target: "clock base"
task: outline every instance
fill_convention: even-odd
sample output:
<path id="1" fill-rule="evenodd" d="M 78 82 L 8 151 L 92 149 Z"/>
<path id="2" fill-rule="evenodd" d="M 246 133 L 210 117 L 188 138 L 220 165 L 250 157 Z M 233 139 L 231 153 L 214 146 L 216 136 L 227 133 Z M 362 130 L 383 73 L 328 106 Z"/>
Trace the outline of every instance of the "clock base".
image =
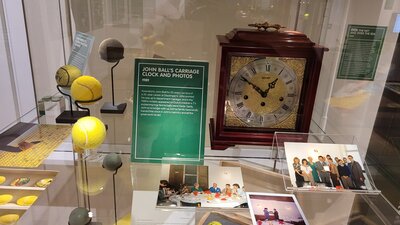
<path id="1" fill-rule="evenodd" d="M 274 133 L 258 132 L 240 132 L 224 131 L 220 132 L 221 136 L 217 136 L 216 128 L 214 118 L 210 118 L 209 128 L 210 136 L 211 150 L 225 150 L 230 147 L 234 147 L 236 145 L 253 145 L 266 146 L 271 147 L 274 143 Z M 286 138 L 283 132 L 279 135 L 289 142 L 307 142 L 308 138 L 308 129 L 298 133 L 303 134 L 295 137 L 292 135 L 288 135 Z M 297 132 L 295 131 L 286 131 L 289 132 Z"/>
<path id="2" fill-rule="evenodd" d="M 272 146 L 273 142 L 273 133 L 260 133 L 256 134 L 251 138 L 248 137 L 248 133 L 242 132 L 225 132 L 225 136 L 221 137 L 216 135 L 215 124 L 214 118 L 210 118 L 209 128 L 210 134 L 210 141 L 212 150 L 225 150 L 230 147 L 234 147 L 236 145 L 253 145 Z"/>

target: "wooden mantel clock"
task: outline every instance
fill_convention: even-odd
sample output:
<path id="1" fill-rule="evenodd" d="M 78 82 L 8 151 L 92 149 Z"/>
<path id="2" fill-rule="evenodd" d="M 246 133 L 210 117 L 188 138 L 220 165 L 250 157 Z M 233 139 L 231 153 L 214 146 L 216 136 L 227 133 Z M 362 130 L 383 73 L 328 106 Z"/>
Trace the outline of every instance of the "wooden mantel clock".
<path id="1" fill-rule="evenodd" d="M 328 49 L 314 43 L 304 34 L 294 31 L 279 31 L 280 25 L 266 26 L 262 24 L 253 24 L 249 26 L 255 26 L 259 29 L 235 29 L 225 35 L 217 35 L 219 45 L 217 63 L 216 84 L 218 88 L 218 95 L 215 101 L 213 118 L 210 119 L 210 127 L 211 149 L 222 150 L 235 145 L 272 145 L 274 132 L 308 132 L 311 120 L 323 55 Z"/>

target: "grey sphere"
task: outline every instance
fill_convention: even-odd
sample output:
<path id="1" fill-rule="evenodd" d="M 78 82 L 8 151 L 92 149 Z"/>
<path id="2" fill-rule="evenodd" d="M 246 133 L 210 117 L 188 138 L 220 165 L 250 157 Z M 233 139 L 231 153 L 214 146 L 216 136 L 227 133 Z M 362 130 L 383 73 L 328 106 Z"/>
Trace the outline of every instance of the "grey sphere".
<path id="1" fill-rule="evenodd" d="M 71 213 L 69 217 L 69 225 L 85 225 L 89 223 L 90 223 L 91 219 L 89 216 L 89 210 L 86 210 L 88 209 L 81 207 L 77 207 L 79 208 L 75 208 Z"/>
<path id="2" fill-rule="evenodd" d="M 99 52 L 101 59 L 102 59 L 108 62 L 116 62 L 124 58 L 124 47 L 121 42 L 115 39 L 111 38 L 107 38 L 101 42 L 99 48 Z"/>
<path id="3" fill-rule="evenodd" d="M 104 168 L 110 171 L 115 171 L 121 167 L 122 165 L 121 156 L 115 153 L 111 153 L 111 154 L 106 155 L 103 161 L 103 168 Z"/>

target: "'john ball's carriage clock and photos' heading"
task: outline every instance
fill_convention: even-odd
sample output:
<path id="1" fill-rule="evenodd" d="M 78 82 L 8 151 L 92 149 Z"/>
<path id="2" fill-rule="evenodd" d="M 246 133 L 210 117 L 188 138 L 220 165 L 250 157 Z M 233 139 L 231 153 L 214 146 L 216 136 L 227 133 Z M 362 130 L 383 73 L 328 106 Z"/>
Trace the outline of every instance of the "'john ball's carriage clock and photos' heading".
<path id="1" fill-rule="evenodd" d="M 210 128 L 211 148 L 219 151 L 235 145 L 271 145 L 274 132 L 308 132 L 310 124 L 323 55 L 328 49 L 313 43 L 306 35 L 296 31 L 280 31 L 281 26 L 277 24 L 270 25 L 266 22 L 261 24 L 248 24 L 258 29 L 234 29 L 226 35 L 217 35 L 219 44 L 217 60 L 216 84 L 218 88 L 218 94 L 215 103 L 214 112 L 209 124 Z"/>

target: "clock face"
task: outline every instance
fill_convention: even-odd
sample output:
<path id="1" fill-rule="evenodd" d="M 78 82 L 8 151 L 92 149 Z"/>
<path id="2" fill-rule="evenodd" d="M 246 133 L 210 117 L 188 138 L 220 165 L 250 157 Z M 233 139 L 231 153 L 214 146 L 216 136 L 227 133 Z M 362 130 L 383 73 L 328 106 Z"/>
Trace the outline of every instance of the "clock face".
<path id="1" fill-rule="evenodd" d="M 300 94 L 306 60 L 303 58 L 292 58 L 270 57 L 259 58 L 249 57 L 231 57 L 231 75 L 228 87 L 225 109 L 225 126 L 232 127 L 250 127 L 295 129 Z"/>

